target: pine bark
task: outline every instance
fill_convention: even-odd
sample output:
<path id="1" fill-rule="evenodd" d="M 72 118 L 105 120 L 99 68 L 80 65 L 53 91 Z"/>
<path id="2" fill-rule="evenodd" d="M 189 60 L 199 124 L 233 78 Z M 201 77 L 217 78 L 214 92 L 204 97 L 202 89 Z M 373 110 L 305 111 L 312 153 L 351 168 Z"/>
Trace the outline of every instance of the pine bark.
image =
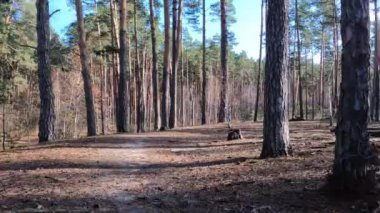
<path id="1" fill-rule="evenodd" d="M 92 83 L 90 71 L 88 57 L 84 25 L 83 13 L 82 4 L 80 0 L 75 0 L 75 3 L 77 15 L 78 28 L 79 40 L 80 58 L 81 58 L 82 73 L 84 89 L 85 97 L 86 108 L 87 124 L 87 131 L 88 136 L 92 136 L 96 135 L 96 119 L 93 100 Z"/>
<path id="2" fill-rule="evenodd" d="M 167 100 L 168 86 L 167 88 L 168 82 L 168 78 L 170 67 L 169 68 L 170 58 L 169 60 L 170 54 L 170 23 L 169 4 L 169 0 L 164 0 L 164 18 L 165 32 L 164 57 L 163 76 L 162 85 L 161 114 L 161 130 L 165 130 L 168 129 L 167 118 Z"/>
<path id="3" fill-rule="evenodd" d="M 288 116 L 287 109 L 288 105 L 288 69 L 288 34 L 289 30 L 288 26 L 289 22 L 289 1 L 268 0 L 268 14 L 266 26 L 266 39 L 267 37 L 266 48 L 265 84 L 264 103 L 264 130 L 263 128 L 264 137 L 263 146 L 261 154 L 261 158 L 274 157 L 288 155 L 290 150 L 289 139 Z"/>
<path id="4" fill-rule="evenodd" d="M 117 131 L 122 133 L 123 132 L 128 132 L 129 115 L 128 103 L 127 97 L 129 93 L 128 88 L 128 81 L 129 83 L 128 74 L 129 76 L 128 63 L 129 63 L 127 55 L 128 51 L 127 49 L 128 47 L 126 39 L 127 39 L 127 0 L 120 0 L 120 13 L 119 42 L 120 46 L 119 53 L 119 60 L 120 72 L 118 86 L 118 102 L 117 107 L 118 105 L 117 116 Z"/>
<path id="5" fill-rule="evenodd" d="M 218 122 L 221 123 L 226 122 L 228 107 L 228 54 L 227 50 L 228 44 L 228 39 L 227 18 L 227 9 L 226 0 L 221 0 L 220 4 L 221 10 L 221 70 L 222 72 L 220 97 L 220 101 L 218 117 Z"/>
<path id="6" fill-rule="evenodd" d="M 37 35 L 38 43 L 37 47 L 38 63 L 38 76 L 40 96 L 40 107 L 39 130 L 39 135 L 38 133 L 40 143 L 45 142 L 52 141 L 54 138 L 55 118 L 54 103 L 54 98 L 52 80 L 51 73 L 50 56 L 49 58 L 50 50 L 49 52 L 50 44 L 50 36 L 49 13 L 49 4 L 48 0 L 36 0 L 37 14 Z"/>
<path id="7" fill-rule="evenodd" d="M 331 186 L 337 190 L 348 191 L 355 191 L 363 185 L 368 174 L 368 163 L 371 153 L 367 128 L 368 96 L 368 85 L 370 53 L 370 29 L 369 0 L 347 0 L 341 2 L 342 13 L 341 22 L 341 27 L 343 47 L 342 54 L 342 80 L 336 131 L 335 157 L 334 162 Z"/>

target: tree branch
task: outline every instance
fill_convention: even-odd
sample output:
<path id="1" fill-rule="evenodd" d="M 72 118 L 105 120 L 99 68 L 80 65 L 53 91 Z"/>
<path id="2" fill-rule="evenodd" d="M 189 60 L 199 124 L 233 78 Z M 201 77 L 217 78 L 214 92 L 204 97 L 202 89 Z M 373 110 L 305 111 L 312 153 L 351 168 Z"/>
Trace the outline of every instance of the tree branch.
<path id="1" fill-rule="evenodd" d="M 61 11 L 61 9 L 58 9 L 54 11 L 49 15 L 49 19 L 50 18 L 56 13 Z"/>

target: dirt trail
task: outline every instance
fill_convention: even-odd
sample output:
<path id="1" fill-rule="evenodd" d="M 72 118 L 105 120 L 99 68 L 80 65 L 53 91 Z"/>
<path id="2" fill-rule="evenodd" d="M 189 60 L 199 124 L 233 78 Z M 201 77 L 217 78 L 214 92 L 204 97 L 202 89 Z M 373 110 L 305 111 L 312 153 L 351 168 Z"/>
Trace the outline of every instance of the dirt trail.
<path id="1" fill-rule="evenodd" d="M 318 189 L 322 186 L 331 167 L 334 138 L 327 125 L 319 122 L 291 122 L 291 141 L 295 153 L 293 157 L 264 160 L 257 159 L 260 153 L 262 138 L 262 124 L 242 123 L 233 124 L 234 127 L 240 128 L 245 139 L 234 141 L 226 141 L 227 128 L 222 125 L 213 125 L 202 127 L 185 128 L 172 131 L 140 134 L 103 136 L 74 141 L 66 141 L 49 145 L 33 146 L 2 153 L 0 157 L 0 212 L 7 210 L 30 212 L 68 211 L 91 212 L 213 212 L 354 212 L 367 209 L 365 200 L 351 200 L 328 197 L 320 193 Z"/>

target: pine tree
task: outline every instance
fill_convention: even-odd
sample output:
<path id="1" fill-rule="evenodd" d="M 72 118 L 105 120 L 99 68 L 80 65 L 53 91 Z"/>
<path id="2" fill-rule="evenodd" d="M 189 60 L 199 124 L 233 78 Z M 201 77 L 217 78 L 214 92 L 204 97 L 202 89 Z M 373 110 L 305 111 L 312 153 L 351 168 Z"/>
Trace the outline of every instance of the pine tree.
<path id="1" fill-rule="evenodd" d="M 51 75 L 50 54 L 50 35 L 49 12 L 49 4 L 48 0 L 37 0 L 36 4 L 37 10 L 37 34 L 38 44 L 37 48 L 38 58 L 38 73 L 40 96 L 40 108 L 39 131 L 39 142 L 45 142 L 50 141 L 54 139 L 55 118 L 54 103 L 54 98 L 52 82 Z"/>
<path id="2" fill-rule="evenodd" d="M 288 117 L 287 104 L 288 106 L 288 76 L 287 72 L 288 66 L 288 53 L 287 49 L 288 45 L 289 19 L 288 20 L 289 8 L 289 1 L 268 0 L 268 13 L 266 27 L 266 36 L 267 40 L 266 45 L 265 83 L 264 104 L 264 127 L 263 131 L 264 137 L 263 146 L 261 154 L 261 158 L 274 157 L 290 154 L 289 136 Z"/>

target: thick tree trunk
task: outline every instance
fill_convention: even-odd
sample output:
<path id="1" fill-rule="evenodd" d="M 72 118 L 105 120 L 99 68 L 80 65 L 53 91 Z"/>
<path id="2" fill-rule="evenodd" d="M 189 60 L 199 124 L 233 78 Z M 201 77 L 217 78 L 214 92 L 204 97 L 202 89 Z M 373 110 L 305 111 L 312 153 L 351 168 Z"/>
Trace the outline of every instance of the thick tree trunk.
<path id="1" fill-rule="evenodd" d="M 258 121 L 257 120 L 258 114 L 258 109 L 260 97 L 260 93 L 261 87 L 260 88 L 261 82 L 261 73 L 262 55 L 262 45 L 263 37 L 264 19 L 264 15 L 265 1 L 267 0 L 262 0 L 261 7 L 261 18 L 260 35 L 260 39 L 259 54 L 258 71 L 256 89 L 256 97 L 254 115 L 254 122 Z"/>
<path id="2" fill-rule="evenodd" d="M 206 120 L 207 120 L 206 116 L 207 106 L 207 102 L 206 97 L 207 99 L 206 93 L 207 95 L 207 82 L 208 80 L 206 70 L 206 0 L 203 0 L 202 3 L 202 110 L 201 124 L 206 124 Z"/>
<path id="3" fill-rule="evenodd" d="M 169 0 L 164 0 L 164 14 L 165 34 L 165 42 L 164 59 L 163 74 L 162 87 L 162 91 L 161 118 L 161 130 L 165 130 L 168 128 L 167 119 L 167 99 L 168 87 L 167 89 L 168 82 L 168 78 L 170 67 L 169 68 L 170 58 L 169 60 L 170 54 L 170 23 L 169 4 Z"/>
<path id="4" fill-rule="evenodd" d="M 150 8 L 150 24 L 151 30 L 152 50 L 152 64 L 153 62 L 152 73 L 153 92 L 153 96 L 154 116 L 154 130 L 158 130 L 159 128 L 160 123 L 159 104 L 159 94 L 158 79 L 157 62 L 156 41 L 156 28 L 155 24 L 154 5 L 154 0 L 150 0 L 149 2 Z"/>
<path id="5" fill-rule="evenodd" d="M 362 186 L 369 183 L 365 181 L 368 174 L 369 160 L 371 156 L 371 151 L 369 141 L 369 136 L 367 130 L 368 94 L 368 84 L 370 53 L 370 29 L 369 0 L 347 0 L 341 2 L 342 14 L 341 23 L 343 48 L 342 53 L 342 81 L 336 131 L 335 157 L 330 185 L 333 189 L 341 191 L 352 191 L 363 190 Z"/>
<path id="6" fill-rule="evenodd" d="M 37 47 L 38 63 L 38 74 L 40 97 L 40 107 L 39 130 L 39 142 L 45 142 L 52 141 L 54 138 L 55 119 L 54 104 L 54 98 L 52 81 L 51 74 L 51 70 L 49 54 L 50 44 L 50 36 L 49 13 L 49 5 L 48 0 L 37 0 L 36 4 L 37 10 L 37 37 L 38 43 Z"/>
<path id="7" fill-rule="evenodd" d="M 228 49 L 227 50 L 228 44 L 228 39 L 227 18 L 227 8 L 226 0 L 221 0 L 220 4 L 221 10 L 221 65 L 222 77 L 221 82 L 220 101 L 218 117 L 218 122 L 221 123 L 226 121 L 228 108 L 228 51 L 227 53 Z"/>
<path id="8" fill-rule="evenodd" d="M 88 60 L 88 56 L 85 35 L 84 22 L 83 15 L 82 4 L 80 0 L 75 0 L 75 4 L 77 13 L 78 31 L 79 37 L 79 42 L 80 54 L 82 69 L 82 75 L 84 83 L 84 88 L 86 108 L 88 136 L 92 136 L 96 135 L 96 120 L 93 100 L 92 85 L 90 70 Z"/>
<path id="9" fill-rule="evenodd" d="M 121 0 L 120 5 L 120 23 L 119 32 L 120 36 L 119 37 L 120 41 L 119 42 L 120 46 L 119 53 L 119 60 L 120 72 L 118 86 L 118 108 L 117 113 L 118 111 L 117 118 L 117 132 L 128 132 L 128 128 L 129 118 L 128 114 L 129 112 L 128 105 L 129 107 L 128 101 L 128 97 L 129 93 L 128 89 L 129 77 L 128 63 L 129 63 L 127 55 L 128 51 L 127 38 L 127 0 Z"/>
<path id="10" fill-rule="evenodd" d="M 281 1 L 275 0 L 268 0 L 268 14 L 266 26 L 266 55 L 265 78 L 265 91 L 264 96 L 265 100 L 264 111 L 264 130 L 263 128 L 264 137 L 263 146 L 261 154 L 261 158 L 274 157 L 285 155 L 288 155 L 290 151 L 289 139 L 288 116 L 287 112 L 288 102 L 288 71 L 288 44 L 289 4 L 288 0 Z"/>

